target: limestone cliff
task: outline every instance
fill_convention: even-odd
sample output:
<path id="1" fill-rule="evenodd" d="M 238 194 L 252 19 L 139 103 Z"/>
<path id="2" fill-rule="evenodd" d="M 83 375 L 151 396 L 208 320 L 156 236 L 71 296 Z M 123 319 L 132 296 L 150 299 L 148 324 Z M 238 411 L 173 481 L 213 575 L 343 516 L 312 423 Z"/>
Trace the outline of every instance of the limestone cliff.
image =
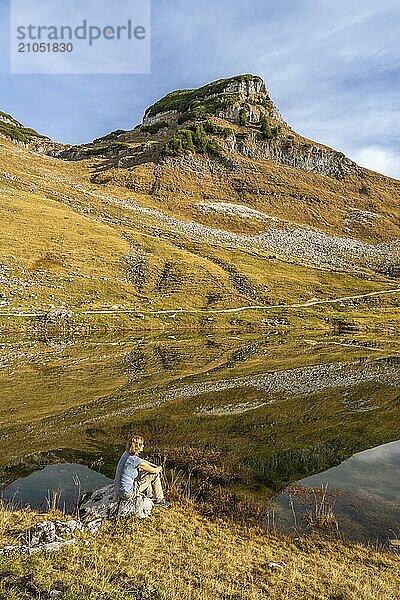
<path id="1" fill-rule="evenodd" d="M 197 89 L 189 90 L 181 90 L 172 92 L 148 108 L 145 113 L 143 121 L 145 125 L 152 124 L 165 120 L 171 124 L 179 120 L 179 117 L 184 116 L 197 118 L 203 116 L 212 115 L 240 125 L 242 109 L 246 111 L 248 122 L 257 124 L 263 115 L 277 122 L 285 124 L 278 110 L 273 103 L 265 83 L 260 77 L 249 75 L 243 75 L 224 80 L 220 80 Z"/>

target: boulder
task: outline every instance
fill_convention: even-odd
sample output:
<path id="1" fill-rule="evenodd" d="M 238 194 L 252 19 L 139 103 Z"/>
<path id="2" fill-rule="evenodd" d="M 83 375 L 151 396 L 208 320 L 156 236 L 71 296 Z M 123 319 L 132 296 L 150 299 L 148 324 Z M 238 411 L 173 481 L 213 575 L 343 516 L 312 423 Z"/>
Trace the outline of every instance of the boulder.
<path id="1" fill-rule="evenodd" d="M 153 507 L 153 502 L 150 498 L 141 494 L 136 495 L 132 500 L 121 500 L 116 497 L 113 484 L 109 484 L 83 497 L 79 507 L 80 518 L 85 521 L 92 517 L 95 518 L 108 518 L 125 517 L 130 515 L 134 515 L 140 518 L 145 518 L 149 516 Z"/>

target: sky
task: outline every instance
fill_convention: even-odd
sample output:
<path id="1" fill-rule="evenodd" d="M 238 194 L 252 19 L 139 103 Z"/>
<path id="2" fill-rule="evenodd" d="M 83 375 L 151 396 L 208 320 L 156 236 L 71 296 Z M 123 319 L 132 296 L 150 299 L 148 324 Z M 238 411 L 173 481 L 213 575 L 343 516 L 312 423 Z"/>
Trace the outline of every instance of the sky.
<path id="1" fill-rule="evenodd" d="M 290 126 L 299 133 L 343 152 L 361 165 L 400 179 L 400 1 L 394 0 L 241 0 L 152 0 L 151 35 L 151 72 L 146 74 L 102 75 L 16 75 L 10 73 L 9 0 L 0 0 L 0 109 L 55 140 L 74 144 L 87 142 L 115 129 L 130 129 L 141 121 L 145 108 L 171 90 L 197 87 L 214 80 L 244 73 L 259 75 L 266 81 L 273 100 Z M 63 4 L 68 0 L 49 0 Z M 93 0 L 81 0 L 82 5 Z M 117 8 L 118 0 L 111 2 Z"/>

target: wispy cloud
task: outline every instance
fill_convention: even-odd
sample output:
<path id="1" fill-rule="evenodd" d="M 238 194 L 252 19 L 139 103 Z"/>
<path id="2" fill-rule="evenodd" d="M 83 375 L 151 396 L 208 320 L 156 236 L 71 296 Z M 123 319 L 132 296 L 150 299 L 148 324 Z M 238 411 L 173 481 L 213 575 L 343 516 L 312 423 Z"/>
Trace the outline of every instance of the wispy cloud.
<path id="1" fill-rule="evenodd" d="M 397 179 L 400 179 L 400 153 L 396 153 L 377 146 L 371 146 L 362 148 L 354 153 L 353 157 L 358 164 L 372 170 L 388 175 Z"/>

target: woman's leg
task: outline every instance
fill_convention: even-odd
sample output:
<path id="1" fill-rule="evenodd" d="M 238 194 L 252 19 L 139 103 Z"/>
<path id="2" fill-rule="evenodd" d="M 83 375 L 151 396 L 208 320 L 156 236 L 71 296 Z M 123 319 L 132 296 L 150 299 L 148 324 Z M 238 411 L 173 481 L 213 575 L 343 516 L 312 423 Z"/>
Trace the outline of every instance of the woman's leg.
<path id="1" fill-rule="evenodd" d="M 153 474 L 147 473 L 142 475 L 139 481 L 138 491 L 141 493 L 145 493 L 149 495 L 153 492 L 154 499 L 157 501 L 162 501 L 164 498 L 164 493 L 162 487 L 160 476 L 159 474 Z"/>
<path id="2" fill-rule="evenodd" d="M 160 500 L 164 500 L 164 492 L 161 483 L 161 479 L 159 473 L 147 473 L 144 475 L 142 475 L 139 481 L 139 486 L 138 490 L 140 493 L 154 496 L 154 501 L 155 499 L 158 503 Z"/>

